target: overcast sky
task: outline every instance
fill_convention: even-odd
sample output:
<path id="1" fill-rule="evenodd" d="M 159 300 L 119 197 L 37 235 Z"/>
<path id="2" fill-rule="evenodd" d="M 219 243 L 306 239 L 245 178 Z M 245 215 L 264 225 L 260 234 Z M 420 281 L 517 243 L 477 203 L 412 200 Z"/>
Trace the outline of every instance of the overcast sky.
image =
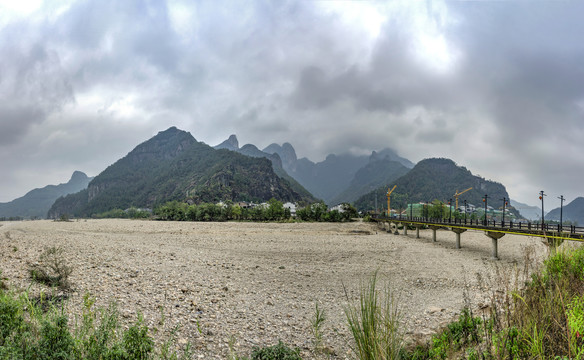
<path id="1" fill-rule="evenodd" d="M 252 143 L 262 148 L 272 143 L 291 142 L 299 156 L 320 162 L 328 153 L 366 153 L 388 147 L 414 162 L 430 157 L 448 157 L 477 174 L 504 184 L 513 199 L 536 205 L 540 189 L 548 193 L 548 209 L 559 206 L 558 196 L 563 195 L 570 201 L 584 192 L 584 1 L 281 1 L 170 1 L 98 0 L 78 1 L 0 0 L 0 202 L 9 201 L 36 187 L 67 182 L 74 169 L 95 176 L 140 143 L 172 125 L 189 132 L 198 140 L 214 146 L 236 133 L 241 144 Z"/>

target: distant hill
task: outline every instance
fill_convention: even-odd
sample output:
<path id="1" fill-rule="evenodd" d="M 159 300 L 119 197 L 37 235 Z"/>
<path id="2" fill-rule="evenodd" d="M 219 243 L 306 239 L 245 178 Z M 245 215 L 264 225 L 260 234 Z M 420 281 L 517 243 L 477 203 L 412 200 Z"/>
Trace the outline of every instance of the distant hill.
<path id="1" fill-rule="evenodd" d="M 502 206 L 502 197 L 509 198 L 507 191 L 503 185 L 474 175 L 464 167 L 458 166 L 451 159 L 437 158 L 421 160 L 405 175 L 359 198 L 355 203 L 356 208 L 361 211 L 375 210 L 375 200 L 377 196 L 379 209 L 386 203 L 386 194 L 389 186 L 397 185 L 391 197 L 393 209 L 405 208 L 407 203 L 428 202 L 436 199 L 446 202 L 450 199 L 454 200 L 454 195 L 457 190 L 461 191 L 470 187 L 474 188 L 459 197 L 459 207 L 464 200 L 478 207 L 483 206 L 482 199 L 486 193 L 489 197 L 488 204 L 496 209 Z"/>
<path id="2" fill-rule="evenodd" d="M 150 208 L 170 200 L 190 200 L 194 202 L 243 201 L 266 201 L 273 197 L 281 201 L 313 201 L 312 197 L 304 196 L 293 190 L 288 182 L 276 175 L 269 160 L 262 158 L 253 158 L 223 149 L 217 150 L 203 143 L 198 142 L 190 133 L 171 127 L 138 146 L 124 157 L 109 167 L 91 181 L 87 189 L 75 194 L 58 199 L 49 211 L 49 216 L 54 218 L 64 214 L 79 216 L 88 216 L 117 208 L 125 209 L 132 206 Z"/>
<path id="3" fill-rule="evenodd" d="M 282 160 L 283 168 L 294 178 L 309 191 L 317 197 L 322 199 L 330 205 L 334 205 L 334 202 L 361 191 L 357 188 L 367 187 L 369 184 L 359 184 L 359 179 L 355 180 L 355 176 L 360 169 L 368 165 L 370 161 L 370 156 L 357 156 L 349 154 L 336 155 L 332 154 L 328 155 L 324 161 L 315 163 L 306 158 L 297 159 L 295 150 L 288 142 L 282 145 L 272 144 L 262 150 L 268 153 L 277 153 Z M 408 160 L 398 156 L 392 149 L 385 149 L 376 154 L 379 158 L 398 162 L 407 168 L 412 168 L 413 164 Z M 374 174 L 375 178 L 383 177 L 383 174 Z M 375 168 L 368 171 L 375 172 Z M 348 192 L 340 196 L 344 191 Z M 382 172 L 386 169 L 380 168 Z"/>
<path id="4" fill-rule="evenodd" d="M 510 203 L 525 219 L 533 221 L 536 220 L 540 220 L 541 218 L 541 208 L 534 206 L 527 205 L 511 199 Z"/>
<path id="5" fill-rule="evenodd" d="M 331 200 L 332 204 L 347 203 L 352 203 L 362 196 L 380 187 L 390 183 L 396 180 L 407 173 L 410 169 L 406 167 L 401 163 L 393 160 L 388 156 L 383 157 L 375 152 L 369 158 L 369 163 L 357 171 L 348 188 Z"/>
<path id="6" fill-rule="evenodd" d="M 568 204 L 563 206 L 562 213 L 562 221 L 568 221 L 580 226 L 584 225 L 584 197 L 578 197 Z M 544 216 L 547 223 L 548 220 L 560 221 L 560 209 L 559 207 L 552 210 Z"/>
<path id="7" fill-rule="evenodd" d="M 33 189 L 25 195 L 12 201 L 5 203 L 0 203 L 0 217 L 44 218 L 52 205 L 59 197 L 78 192 L 87 188 L 88 184 L 93 178 L 88 176 L 84 173 L 79 171 L 75 171 L 67 183 L 56 185 L 49 185 L 42 188 Z"/>

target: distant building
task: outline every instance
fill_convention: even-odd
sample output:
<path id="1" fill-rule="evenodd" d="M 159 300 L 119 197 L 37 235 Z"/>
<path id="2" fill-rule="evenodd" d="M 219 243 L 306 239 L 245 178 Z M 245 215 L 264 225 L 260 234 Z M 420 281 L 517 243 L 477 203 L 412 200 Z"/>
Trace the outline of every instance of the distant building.
<path id="1" fill-rule="evenodd" d="M 286 203 L 282 205 L 285 209 L 289 209 L 291 216 L 296 216 L 296 204 L 289 202 Z"/>
<path id="2" fill-rule="evenodd" d="M 344 204 L 340 204 L 338 205 L 337 205 L 333 207 L 329 208 L 329 211 L 337 210 L 339 213 L 343 213 L 345 211 L 343 205 Z"/>

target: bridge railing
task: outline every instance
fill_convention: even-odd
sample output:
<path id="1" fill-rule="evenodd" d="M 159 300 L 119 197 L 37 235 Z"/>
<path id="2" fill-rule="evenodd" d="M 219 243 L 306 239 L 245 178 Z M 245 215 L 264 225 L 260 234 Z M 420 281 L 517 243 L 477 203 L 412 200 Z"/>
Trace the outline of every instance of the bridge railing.
<path id="1" fill-rule="evenodd" d="M 384 215 L 373 217 L 378 220 L 409 221 L 428 224 L 476 226 L 482 228 L 504 229 L 524 231 L 538 231 L 554 233 L 560 233 L 572 235 L 584 235 L 584 227 L 580 227 L 572 225 L 548 224 L 525 222 L 502 221 L 479 219 L 465 219 L 449 218 L 437 219 L 425 217 L 414 217 L 398 215 L 389 218 Z"/>

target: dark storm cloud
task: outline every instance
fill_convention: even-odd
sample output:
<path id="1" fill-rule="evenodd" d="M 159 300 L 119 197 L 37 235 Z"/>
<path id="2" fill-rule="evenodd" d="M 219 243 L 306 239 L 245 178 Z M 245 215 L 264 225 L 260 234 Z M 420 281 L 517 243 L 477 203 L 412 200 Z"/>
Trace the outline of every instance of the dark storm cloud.
<path id="1" fill-rule="evenodd" d="M 231 1 L 225 4 L 214 1 L 84 0 L 55 11 L 56 3 L 48 1 L 36 13 L 0 24 L 0 146 L 22 153 L 19 163 L 37 161 L 55 168 L 87 171 L 93 176 L 144 139 L 172 125 L 191 131 L 197 139 L 214 145 L 236 132 L 241 143 L 252 143 L 261 148 L 273 142 L 292 142 L 299 155 L 318 161 L 331 152 L 365 153 L 390 146 L 415 161 L 429 156 L 446 156 L 490 178 L 511 184 L 510 192 L 522 193 L 520 184 L 534 178 L 551 187 L 561 171 L 561 185 L 577 193 L 576 179 L 584 148 L 579 144 L 584 132 L 584 47 L 581 43 L 584 25 L 580 19 L 584 5 L 578 2 L 381 2 Z M 100 154 L 100 160 L 92 162 L 68 155 L 74 146 L 86 146 L 76 154 Z M 2 156 L 2 166 L 18 166 Z M 554 172 L 546 174 L 543 163 Z M 112 141 L 128 144 L 114 147 Z"/>
<path id="2" fill-rule="evenodd" d="M 66 104 L 74 101 L 73 91 L 67 75 L 63 68 L 58 53 L 47 48 L 39 42 L 23 43 L 19 40 L 28 34 L 17 25 L 4 28 L 0 38 L 0 95 L 2 99 L 0 105 L 0 146 L 16 142 L 26 135 L 28 129 L 33 125 L 43 122 L 48 114 L 59 110 Z"/>

